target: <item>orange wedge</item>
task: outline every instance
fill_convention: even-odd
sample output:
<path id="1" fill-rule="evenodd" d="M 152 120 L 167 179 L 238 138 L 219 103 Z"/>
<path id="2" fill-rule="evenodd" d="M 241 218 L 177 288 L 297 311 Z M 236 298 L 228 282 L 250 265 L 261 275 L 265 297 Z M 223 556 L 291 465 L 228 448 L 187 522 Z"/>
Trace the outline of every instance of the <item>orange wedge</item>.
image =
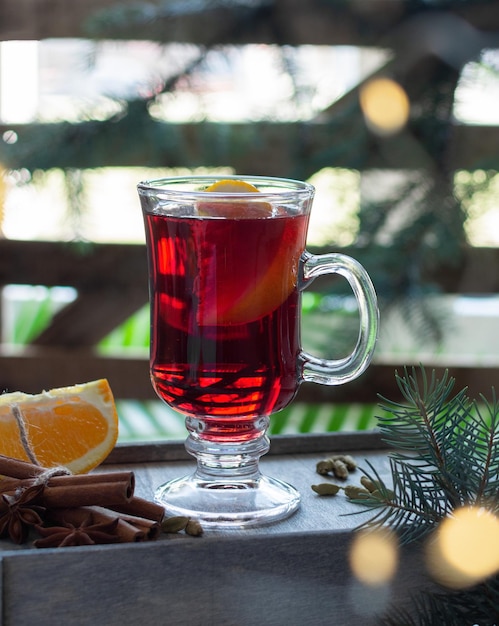
<path id="1" fill-rule="evenodd" d="M 43 467 L 65 466 L 73 473 L 85 473 L 97 466 L 103 461 L 115 445 L 118 434 L 118 417 L 112 392 L 107 380 L 103 379 L 67 387 L 59 388 L 33 395 L 20 392 L 7 393 L 0 395 L 0 454 L 38 464 Z"/>
<path id="2" fill-rule="evenodd" d="M 291 249 L 283 245 L 276 252 L 274 260 L 254 289 L 243 293 L 223 315 L 220 321 L 224 323 L 240 324 L 253 321 L 265 314 L 271 313 L 287 299 L 296 285 L 297 279 L 298 260 L 300 256 L 300 249 L 293 253 L 292 262 L 287 265 L 283 264 L 282 257 L 288 257 Z"/>
<path id="3" fill-rule="evenodd" d="M 217 273 L 224 276 L 219 285 L 213 288 L 215 293 L 210 293 L 210 283 L 205 285 L 208 306 L 204 307 L 201 325 L 227 325 L 248 323 L 269 314 L 280 306 L 290 295 L 297 283 L 298 262 L 304 245 L 296 235 L 298 231 L 290 226 L 288 231 L 284 228 L 279 231 L 282 237 L 278 240 L 274 237 L 273 245 L 264 250 L 260 249 L 261 258 L 255 259 L 249 265 L 251 272 L 248 282 L 241 280 L 242 276 L 248 275 L 245 269 L 245 261 L 243 257 L 238 264 L 235 252 L 229 255 L 231 260 L 226 267 L 222 264 Z M 244 245 L 243 252 L 251 243 L 251 239 L 241 242 L 239 237 L 238 251 Z M 274 220 L 280 224 L 284 225 L 284 221 Z"/>
<path id="4" fill-rule="evenodd" d="M 207 305 L 203 308 L 198 321 L 203 326 L 249 323 L 272 312 L 287 299 L 296 285 L 299 259 L 305 245 L 305 219 L 285 219 L 285 213 L 269 223 L 259 219 L 272 217 L 272 205 L 254 198 L 260 192 L 256 187 L 242 180 L 224 179 L 209 186 L 206 191 L 217 194 L 217 199 L 210 203 L 204 202 L 197 207 L 200 215 L 240 219 L 255 219 L 259 221 L 246 228 L 240 221 L 227 235 L 228 248 L 221 257 L 222 263 L 216 269 L 217 284 L 211 285 L 208 277 L 203 281 Z M 269 243 L 264 249 L 260 248 L 258 253 L 262 258 L 256 259 L 255 236 Z M 245 275 L 248 281 L 240 280 Z M 243 258 L 246 253 L 250 261 Z M 251 267 L 247 273 L 244 267 Z M 214 290 L 211 298 L 210 288 Z"/>
<path id="5" fill-rule="evenodd" d="M 198 214 L 202 216 L 217 217 L 250 218 L 269 217 L 272 211 L 271 205 L 267 202 L 260 201 L 243 196 L 240 198 L 232 194 L 252 194 L 259 193 L 258 188 L 253 185 L 242 180 L 234 179 L 222 179 L 214 183 L 205 189 L 206 192 L 221 194 L 228 194 L 228 197 L 221 197 L 212 202 L 203 202 L 198 204 Z"/>
<path id="6" fill-rule="evenodd" d="M 242 180 L 236 179 L 223 179 L 218 181 L 217 181 L 205 189 L 205 191 L 210 192 L 218 192 L 241 193 L 249 193 L 259 192 L 258 188 L 253 185 Z"/>

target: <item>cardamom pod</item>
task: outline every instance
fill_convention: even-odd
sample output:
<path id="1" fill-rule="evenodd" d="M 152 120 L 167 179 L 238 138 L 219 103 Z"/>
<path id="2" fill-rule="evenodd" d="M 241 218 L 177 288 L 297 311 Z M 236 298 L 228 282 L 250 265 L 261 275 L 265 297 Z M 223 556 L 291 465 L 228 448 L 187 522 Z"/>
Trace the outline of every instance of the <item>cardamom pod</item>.
<path id="1" fill-rule="evenodd" d="M 351 499 L 364 499 L 370 496 L 370 492 L 366 489 L 353 485 L 347 485 L 344 489 L 346 496 Z"/>
<path id="2" fill-rule="evenodd" d="M 334 496 L 339 492 L 340 488 L 339 486 L 333 483 L 320 483 L 322 484 L 312 485 L 312 490 L 321 496 Z"/>
<path id="3" fill-rule="evenodd" d="M 352 456 L 348 455 L 339 455 L 337 458 L 345 464 L 347 468 L 350 472 L 355 471 L 357 468 L 357 464 L 355 460 Z"/>
<path id="4" fill-rule="evenodd" d="M 361 484 L 371 493 L 371 495 L 380 500 L 393 499 L 395 496 L 394 492 L 384 487 L 383 492 L 380 490 L 383 484 L 378 481 L 374 481 L 370 479 L 366 476 L 362 476 L 360 480 Z"/>
<path id="5" fill-rule="evenodd" d="M 340 479 L 347 479 L 349 474 L 348 469 L 345 463 L 339 459 L 334 459 L 332 462 L 332 469 L 335 476 Z"/>
<path id="6" fill-rule="evenodd" d="M 316 465 L 316 469 L 317 473 L 321 475 L 325 475 L 329 474 L 332 470 L 333 469 L 332 460 L 328 459 L 327 460 L 323 460 L 318 462 Z"/>
<path id="7" fill-rule="evenodd" d="M 165 533 L 177 533 L 181 531 L 185 530 L 189 522 L 189 518 L 184 516 L 174 516 L 172 517 L 164 518 L 161 524 L 162 531 Z"/>
<path id="8" fill-rule="evenodd" d="M 203 529 L 201 525 L 198 521 L 194 520 L 189 520 L 185 528 L 185 531 L 188 535 L 193 536 L 201 536 L 203 533 Z"/>
<path id="9" fill-rule="evenodd" d="M 323 475 L 334 474 L 336 477 L 344 479 L 348 477 L 348 473 L 356 470 L 357 464 L 353 457 L 349 455 L 334 455 L 327 459 L 319 461 L 316 465 L 316 470 L 318 474 Z"/>
<path id="10" fill-rule="evenodd" d="M 377 484 L 366 476 L 362 476 L 360 480 L 361 484 L 370 492 L 372 493 L 377 490 L 378 490 L 379 486 L 378 484 Z"/>
<path id="11" fill-rule="evenodd" d="M 385 489 L 382 493 L 379 489 L 375 489 L 371 494 L 372 496 L 380 501 L 385 501 L 393 500 L 395 496 L 394 492 L 391 490 Z"/>

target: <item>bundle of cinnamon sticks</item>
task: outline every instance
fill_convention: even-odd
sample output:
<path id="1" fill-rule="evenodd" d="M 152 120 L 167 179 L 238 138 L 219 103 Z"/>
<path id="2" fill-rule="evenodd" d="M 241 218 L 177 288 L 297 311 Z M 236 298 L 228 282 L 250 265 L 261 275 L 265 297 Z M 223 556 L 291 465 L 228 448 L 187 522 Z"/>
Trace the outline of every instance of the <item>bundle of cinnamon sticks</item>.
<path id="1" fill-rule="evenodd" d="M 44 527 L 59 526 L 61 530 L 56 541 L 56 532 L 52 533 L 54 540 L 45 540 L 45 544 L 63 545 L 59 542 L 65 528 L 76 532 L 91 528 L 98 531 L 93 534 L 101 540 L 93 541 L 90 531 L 88 543 L 106 543 L 104 535 L 108 533 L 111 541 L 132 542 L 155 539 L 162 533 L 161 523 L 164 517 L 164 510 L 162 506 L 134 495 L 135 483 L 134 473 L 130 471 L 72 475 L 46 469 L 30 463 L 0 455 L 0 528 L 19 544 L 19 538 L 24 538 L 27 533 L 18 533 L 13 538 L 11 530 L 20 524 L 12 523 L 14 518 L 28 524 L 33 518 L 31 525 L 43 535 Z M 21 500 L 21 495 L 34 486 L 27 497 Z M 39 547 L 48 547 L 41 542 Z M 35 515 L 25 514 L 34 511 Z"/>

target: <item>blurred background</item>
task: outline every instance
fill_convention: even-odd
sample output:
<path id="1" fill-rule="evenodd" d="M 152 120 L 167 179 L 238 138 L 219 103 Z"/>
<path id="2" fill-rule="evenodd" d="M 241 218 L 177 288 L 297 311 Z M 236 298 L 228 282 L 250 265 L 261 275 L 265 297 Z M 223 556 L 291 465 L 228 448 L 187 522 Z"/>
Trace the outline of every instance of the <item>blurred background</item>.
<path id="1" fill-rule="evenodd" d="M 0 390 L 32 392 L 101 377 L 108 377 L 119 404 L 121 441 L 184 438 L 183 419 L 156 400 L 148 379 L 149 328 L 144 233 L 135 186 L 140 179 L 183 173 L 209 172 L 270 175 L 309 180 L 317 189 L 307 245 L 312 252 L 343 251 L 362 262 L 372 277 L 380 299 L 381 333 L 373 364 L 358 381 L 335 389 L 303 384 L 295 404 L 272 418 L 272 434 L 374 429 L 379 395 L 397 396 L 394 372 L 420 363 L 438 370 L 449 369 L 459 387 L 469 386 L 471 395 L 490 392 L 499 371 L 499 4 L 491 0 L 233 0 L 121 2 L 94 0 L 52 3 L 47 0 L 4 0 L 0 14 Z M 303 344 L 316 354 L 338 358 L 350 352 L 357 338 L 357 309 L 347 285 L 340 280 L 317 281 L 303 296 Z"/>

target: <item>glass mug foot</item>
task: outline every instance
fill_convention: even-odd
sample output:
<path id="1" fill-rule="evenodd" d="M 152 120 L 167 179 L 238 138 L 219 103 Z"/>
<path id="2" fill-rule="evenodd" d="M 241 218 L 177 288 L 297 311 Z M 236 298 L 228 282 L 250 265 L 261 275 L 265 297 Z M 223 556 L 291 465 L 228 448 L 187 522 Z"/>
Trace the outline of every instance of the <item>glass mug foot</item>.
<path id="1" fill-rule="evenodd" d="M 208 483 L 194 475 L 174 480 L 158 488 L 155 495 L 155 500 L 164 507 L 168 515 L 186 516 L 199 521 L 205 529 L 223 529 L 256 526 L 284 519 L 298 509 L 300 502 L 300 495 L 293 487 L 277 479 L 261 475 L 257 480 L 224 483 L 217 481 Z"/>
<path id="2" fill-rule="evenodd" d="M 187 450 L 197 458 L 198 464 L 196 471 L 191 475 L 173 480 L 159 487 L 155 494 L 155 500 L 164 507 L 168 516 L 178 515 L 190 517 L 201 522 L 204 529 L 220 529 L 247 527 L 271 523 L 289 516 L 300 507 L 300 494 L 295 488 L 276 478 L 265 476 L 260 472 L 258 463 L 260 456 L 268 451 L 269 447 L 268 437 L 264 436 L 250 442 L 231 444 L 206 443 L 191 433 L 186 443 Z"/>

